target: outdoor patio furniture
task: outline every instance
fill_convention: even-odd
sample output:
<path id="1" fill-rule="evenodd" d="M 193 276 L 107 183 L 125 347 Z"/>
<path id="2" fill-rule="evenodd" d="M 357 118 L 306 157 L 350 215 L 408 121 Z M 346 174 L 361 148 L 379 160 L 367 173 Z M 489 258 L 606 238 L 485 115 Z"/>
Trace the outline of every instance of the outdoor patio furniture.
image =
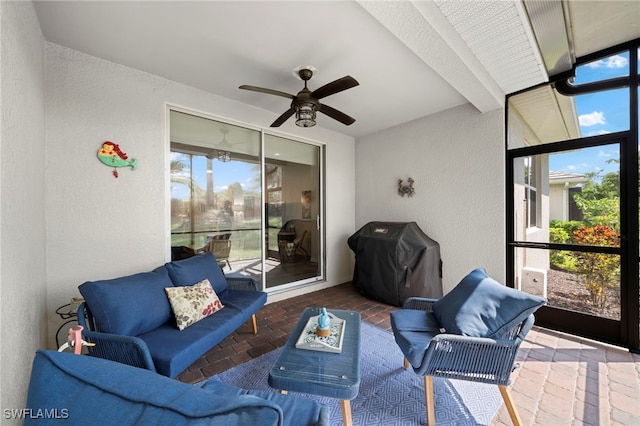
<path id="1" fill-rule="evenodd" d="M 515 358 L 520 345 L 534 323 L 533 312 L 546 303 L 546 299 L 504 286 L 491 279 L 483 269 L 476 269 L 464 278 L 454 289 L 439 300 L 424 298 L 408 298 L 402 309 L 391 313 L 391 324 L 396 342 L 405 356 L 405 368 L 412 366 L 416 374 L 424 376 L 428 424 L 433 426 L 435 421 L 433 377 L 471 381 L 498 385 L 501 394 L 513 423 L 518 426 L 522 423 L 508 389 L 511 373 L 516 367 Z"/>
<path id="2" fill-rule="evenodd" d="M 231 233 L 227 233 L 223 234 L 217 235 L 211 238 L 206 245 L 202 248 L 202 252 L 210 252 L 214 255 L 217 260 L 220 267 L 223 268 L 225 264 L 231 269 L 229 259 L 231 247 Z"/>

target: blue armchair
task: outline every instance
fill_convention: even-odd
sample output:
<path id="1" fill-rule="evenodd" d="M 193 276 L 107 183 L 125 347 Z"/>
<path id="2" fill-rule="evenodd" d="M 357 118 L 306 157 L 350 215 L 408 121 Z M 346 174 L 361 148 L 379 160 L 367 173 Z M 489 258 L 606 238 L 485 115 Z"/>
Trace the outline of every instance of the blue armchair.
<path id="1" fill-rule="evenodd" d="M 469 274 L 450 292 L 441 299 L 411 298 L 404 303 L 403 309 L 391 313 L 391 324 L 396 342 L 405 356 L 405 368 L 412 367 L 416 373 L 424 377 L 428 425 L 435 425 L 433 377 L 480 382 L 498 385 L 501 394 L 513 423 L 518 426 L 522 423 L 508 389 L 511 373 L 516 368 L 515 360 L 519 347 L 534 323 L 533 312 L 546 303 L 545 299 L 500 285 L 488 276 L 483 269 L 476 269 Z"/>

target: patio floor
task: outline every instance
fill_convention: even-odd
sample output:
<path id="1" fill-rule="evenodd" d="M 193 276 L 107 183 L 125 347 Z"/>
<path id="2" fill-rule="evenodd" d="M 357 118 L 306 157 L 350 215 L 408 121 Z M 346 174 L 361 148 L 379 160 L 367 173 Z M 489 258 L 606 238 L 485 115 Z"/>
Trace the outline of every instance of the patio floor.
<path id="1" fill-rule="evenodd" d="M 511 391 L 524 425 L 640 425 L 640 356 L 620 348 L 540 328 L 535 326 L 521 346 L 518 356 L 520 367 L 513 373 Z M 183 382 L 194 383 L 266 353 L 283 345 L 302 311 L 306 306 L 325 306 L 337 309 L 359 310 L 363 320 L 391 332 L 389 313 L 400 308 L 366 299 L 348 283 L 334 287 L 266 305 L 258 314 L 258 334 L 253 336 L 249 324 L 245 325 L 206 354 L 177 378 Z M 512 425 L 504 405 L 493 421 L 492 425 Z"/>

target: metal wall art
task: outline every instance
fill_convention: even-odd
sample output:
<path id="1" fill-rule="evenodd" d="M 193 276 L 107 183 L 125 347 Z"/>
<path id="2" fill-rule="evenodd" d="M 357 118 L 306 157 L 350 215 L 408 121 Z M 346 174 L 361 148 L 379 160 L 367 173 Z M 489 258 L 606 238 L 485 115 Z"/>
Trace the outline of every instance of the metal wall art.
<path id="1" fill-rule="evenodd" d="M 411 198 L 415 193 L 415 191 L 413 185 L 414 181 L 410 176 L 407 180 L 408 184 L 404 184 L 402 179 L 398 179 L 398 191 L 399 195 L 403 197 L 406 195 Z"/>

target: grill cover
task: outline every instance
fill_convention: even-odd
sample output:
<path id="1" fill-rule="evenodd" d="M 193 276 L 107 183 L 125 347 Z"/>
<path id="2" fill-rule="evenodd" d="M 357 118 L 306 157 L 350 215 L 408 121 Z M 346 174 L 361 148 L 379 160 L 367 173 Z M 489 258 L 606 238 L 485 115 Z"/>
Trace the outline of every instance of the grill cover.
<path id="1" fill-rule="evenodd" d="M 415 222 L 370 222 L 348 238 L 348 244 L 356 257 L 353 279 L 354 286 L 365 296 L 381 302 L 397 306 L 401 306 L 408 297 L 427 297 L 437 299 L 442 298 L 442 266 L 439 244 L 425 234 Z"/>

